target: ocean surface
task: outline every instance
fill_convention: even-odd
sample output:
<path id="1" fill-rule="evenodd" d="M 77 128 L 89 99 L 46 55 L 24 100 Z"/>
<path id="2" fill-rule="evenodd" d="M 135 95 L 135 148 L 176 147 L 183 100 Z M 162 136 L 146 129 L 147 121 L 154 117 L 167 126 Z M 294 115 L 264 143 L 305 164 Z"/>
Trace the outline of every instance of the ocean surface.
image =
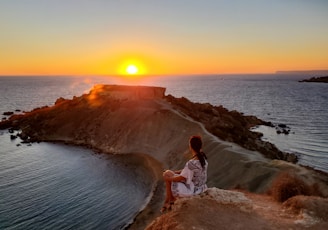
<path id="1" fill-rule="evenodd" d="M 5 130 L 0 131 L 0 229 L 123 229 L 131 223 L 138 212 L 148 202 L 151 195 L 150 186 L 152 178 L 147 177 L 146 169 L 135 172 L 134 167 L 126 163 L 126 158 L 98 154 L 83 148 L 51 143 L 34 143 L 30 146 L 20 143 L 20 139 L 10 140 L 10 134 Z M 298 154 L 300 159 L 299 163 L 328 172 L 328 84 L 318 83 L 298 83 L 298 77 L 286 76 L 273 75 L 258 75 L 166 77 L 147 78 L 132 81 L 111 77 L 0 77 L 0 119 L 3 112 L 12 111 L 19 113 L 47 105 L 53 105 L 57 98 L 61 97 L 69 99 L 88 92 L 94 84 L 129 84 L 163 86 L 167 88 L 166 93 L 178 97 L 185 97 L 194 102 L 210 103 L 214 105 L 222 105 L 230 110 L 236 110 L 247 115 L 253 115 L 276 124 L 286 124 L 291 130 L 289 135 L 277 134 L 275 128 L 259 127 L 255 130 L 265 133 L 263 139 L 273 143 L 281 150 Z M 147 183 L 137 183 L 135 178 L 143 178 Z"/>

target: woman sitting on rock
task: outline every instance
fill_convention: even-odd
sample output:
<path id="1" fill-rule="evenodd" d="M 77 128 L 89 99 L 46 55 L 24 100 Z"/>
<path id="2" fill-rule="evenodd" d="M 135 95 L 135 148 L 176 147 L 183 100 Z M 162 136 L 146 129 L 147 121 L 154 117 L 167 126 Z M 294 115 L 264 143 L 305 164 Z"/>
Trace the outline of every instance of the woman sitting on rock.
<path id="1" fill-rule="evenodd" d="M 164 212 L 170 209 L 176 198 L 181 197 L 186 197 L 202 193 L 207 189 L 206 181 L 207 179 L 207 170 L 208 164 L 206 155 L 202 151 L 202 141 L 200 136 L 192 136 L 189 141 L 189 145 L 190 151 L 192 155 L 190 160 L 186 163 L 184 169 L 177 171 L 166 170 L 163 174 L 164 179 L 166 184 L 166 197 L 164 205 L 160 212 Z"/>

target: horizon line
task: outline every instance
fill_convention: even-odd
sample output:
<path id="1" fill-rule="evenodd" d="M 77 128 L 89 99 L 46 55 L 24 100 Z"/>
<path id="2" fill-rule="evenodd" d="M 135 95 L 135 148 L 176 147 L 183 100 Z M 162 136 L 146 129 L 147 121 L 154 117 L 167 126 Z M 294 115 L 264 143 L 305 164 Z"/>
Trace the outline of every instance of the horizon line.
<path id="1" fill-rule="evenodd" d="M 188 73 L 176 74 L 172 73 L 170 74 L 137 74 L 133 75 L 123 74 L 0 74 L 0 77 L 70 77 L 87 77 L 85 76 L 92 77 L 100 76 L 105 77 L 127 77 L 129 76 L 138 78 L 139 77 L 144 77 L 165 76 L 204 76 L 235 75 L 250 75 L 250 74 L 254 75 L 285 74 L 306 74 L 306 73 L 310 74 L 314 72 L 321 72 L 325 73 L 326 71 L 328 74 L 328 69 L 313 69 L 311 70 L 279 70 L 272 72 L 256 72 L 234 73 Z"/>

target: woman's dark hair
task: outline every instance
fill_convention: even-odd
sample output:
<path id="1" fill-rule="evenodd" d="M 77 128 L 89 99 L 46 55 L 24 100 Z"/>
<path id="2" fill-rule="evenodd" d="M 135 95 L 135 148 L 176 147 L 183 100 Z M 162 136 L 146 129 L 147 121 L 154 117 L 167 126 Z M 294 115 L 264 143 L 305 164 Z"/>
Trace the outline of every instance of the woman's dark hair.
<path id="1" fill-rule="evenodd" d="M 205 159 L 207 159 L 207 158 L 204 152 L 203 153 L 201 149 L 202 147 L 202 141 L 200 136 L 192 136 L 189 141 L 191 147 L 196 153 L 196 155 L 201 164 L 202 168 L 203 166 L 203 169 L 206 163 Z"/>

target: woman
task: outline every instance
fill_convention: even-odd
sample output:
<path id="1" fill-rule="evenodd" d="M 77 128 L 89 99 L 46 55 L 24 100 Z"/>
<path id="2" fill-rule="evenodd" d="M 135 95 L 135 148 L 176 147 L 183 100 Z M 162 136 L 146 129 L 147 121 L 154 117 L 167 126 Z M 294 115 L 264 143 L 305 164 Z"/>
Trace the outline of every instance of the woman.
<path id="1" fill-rule="evenodd" d="M 208 164 L 206 155 L 202 151 L 202 141 L 200 136 L 192 136 L 189 141 L 189 145 L 190 151 L 192 155 L 191 159 L 187 162 L 182 170 L 176 171 L 167 170 L 163 173 L 163 177 L 165 181 L 166 185 L 166 197 L 164 205 L 160 212 L 164 212 L 171 208 L 171 206 L 178 197 L 186 197 L 190 196 L 204 192 L 207 188 L 206 182 L 207 178 L 207 170 Z"/>

